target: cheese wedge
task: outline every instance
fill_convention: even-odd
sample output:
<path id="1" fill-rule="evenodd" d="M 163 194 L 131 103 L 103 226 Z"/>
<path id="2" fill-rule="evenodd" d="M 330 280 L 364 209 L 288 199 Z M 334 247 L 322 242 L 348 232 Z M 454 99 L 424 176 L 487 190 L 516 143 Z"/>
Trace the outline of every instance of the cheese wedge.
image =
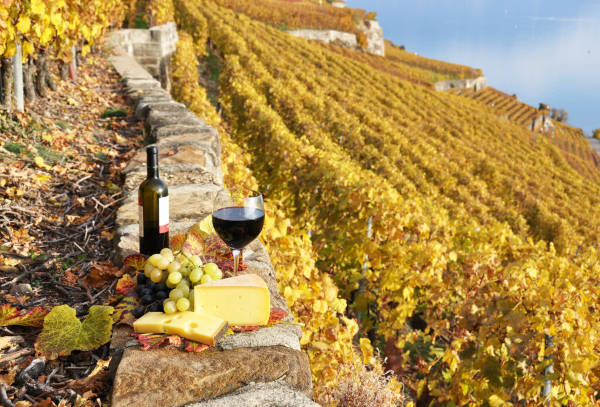
<path id="1" fill-rule="evenodd" d="M 209 345 L 214 346 L 215 342 L 227 332 L 228 328 L 227 322 L 220 318 L 204 313 L 198 313 L 186 311 L 172 314 L 166 314 L 159 312 L 151 312 L 146 314 L 134 322 L 134 331 L 140 333 L 166 333 L 180 336 L 187 339 Z"/>
<path id="2" fill-rule="evenodd" d="M 266 325 L 270 315 L 270 295 L 265 281 L 259 276 L 255 274 L 248 274 L 214 281 L 194 287 L 194 313 L 207 313 L 226 320 L 231 325 L 242 326 L 253 325 Z"/>
<path id="3" fill-rule="evenodd" d="M 164 326 L 164 322 L 169 319 L 170 316 L 164 313 L 160 312 L 149 312 L 144 315 L 138 319 L 133 323 L 134 331 L 138 333 L 165 333 Z"/>

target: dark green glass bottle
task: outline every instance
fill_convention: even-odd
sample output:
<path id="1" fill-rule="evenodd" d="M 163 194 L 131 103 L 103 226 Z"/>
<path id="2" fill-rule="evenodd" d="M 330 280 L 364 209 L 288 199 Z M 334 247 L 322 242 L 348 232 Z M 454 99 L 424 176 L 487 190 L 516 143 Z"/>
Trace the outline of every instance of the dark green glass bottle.
<path id="1" fill-rule="evenodd" d="M 158 151 L 156 146 L 151 146 L 146 148 L 147 156 L 147 177 L 140 185 L 138 193 L 139 219 L 140 254 L 149 255 L 160 252 L 164 248 L 169 247 L 169 202 L 167 185 L 159 178 L 158 159 Z"/>

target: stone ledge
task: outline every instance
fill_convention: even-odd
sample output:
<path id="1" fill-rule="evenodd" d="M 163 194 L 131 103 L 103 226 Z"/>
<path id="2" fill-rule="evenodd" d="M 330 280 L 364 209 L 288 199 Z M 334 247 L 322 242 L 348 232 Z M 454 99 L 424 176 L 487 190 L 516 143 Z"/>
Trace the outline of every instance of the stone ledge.
<path id="1" fill-rule="evenodd" d="M 312 392 L 312 382 L 307 354 L 281 346 L 274 347 L 244 348 L 224 352 L 212 348 L 199 354 L 182 352 L 174 349 L 158 349 L 145 352 L 135 348 L 125 349 L 115 377 L 112 398 L 112 407 L 153 407 L 178 406 L 195 402 L 208 400 L 237 390 L 252 382 L 269 382 L 279 380 L 309 397 Z"/>
<path id="2" fill-rule="evenodd" d="M 311 400 L 303 393 L 298 391 L 283 383 L 278 381 L 266 383 L 253 383 L 239 389 L 227 395 L 219 397 L 215 399 L 203 402 L 190 404 L 185 407 L 285 407 L 319 407 L 319 405 Z"/>

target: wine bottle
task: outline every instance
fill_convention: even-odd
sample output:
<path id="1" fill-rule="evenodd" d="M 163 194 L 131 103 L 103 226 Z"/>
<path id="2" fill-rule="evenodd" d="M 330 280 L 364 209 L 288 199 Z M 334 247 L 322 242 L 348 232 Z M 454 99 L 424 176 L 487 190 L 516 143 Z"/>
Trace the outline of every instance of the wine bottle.
<path id="1" fill-rule="evenodd" d="M 146 148 L 147 156 L 147 178 L 140 184 L 138 192 L 139 224 L 140 254 L 149 255 L 160 252 L 163 248 L 169 247 L 169 202 L 167 185 L 159 178 L 158 157 L 158 151 L 156 146 L 150 146 Z"/>

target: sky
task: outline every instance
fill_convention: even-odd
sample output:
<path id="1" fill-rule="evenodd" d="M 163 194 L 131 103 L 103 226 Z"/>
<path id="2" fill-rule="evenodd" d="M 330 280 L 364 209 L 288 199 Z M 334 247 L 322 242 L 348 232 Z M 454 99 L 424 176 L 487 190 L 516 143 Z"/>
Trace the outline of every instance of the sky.
<path id="1" fill-rule="evenodd" d="M 541 101 L 553 107 L 566 109 L 569 114 L 569 124 L 582 128 L 588 133 L 600 126 L 600 0 L 559 1 L 555 0 L 505 0 L 501 1 L 481 0 L 347 0 L 348 6 L 377 12 L 385 37 L 408 50 L 424 56 L 481 68 L 490 85 L 510 94 L 517 94 L 518 99 L 537 107 Z"/>

